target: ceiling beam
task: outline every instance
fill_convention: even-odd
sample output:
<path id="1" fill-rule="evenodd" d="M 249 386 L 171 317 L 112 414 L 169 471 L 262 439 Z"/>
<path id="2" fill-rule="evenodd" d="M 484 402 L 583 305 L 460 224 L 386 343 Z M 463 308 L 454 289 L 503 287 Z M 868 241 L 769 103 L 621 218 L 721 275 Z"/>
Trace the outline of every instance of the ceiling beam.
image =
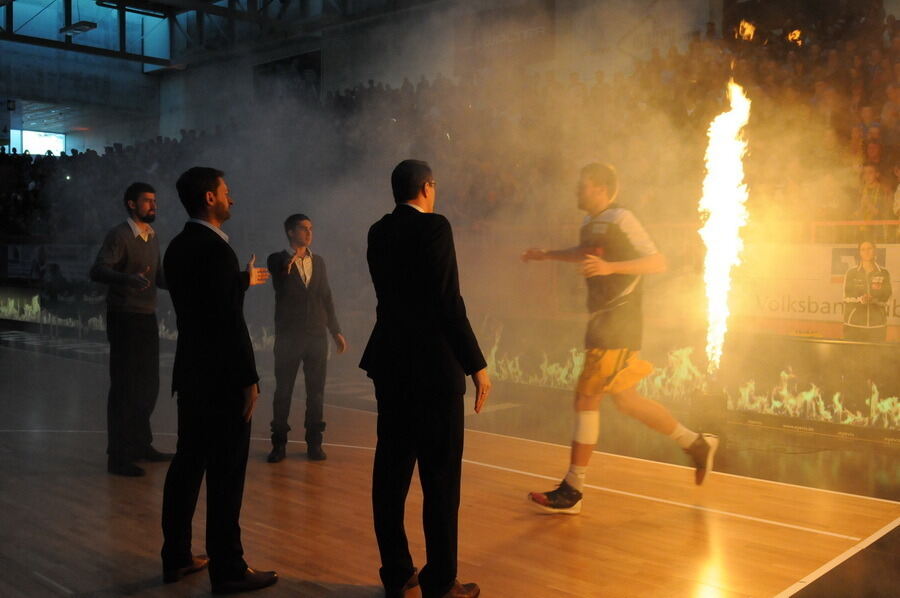
<path id="1" fill-rule="evenodd" d="M 99 56 L 113 58 L 165 67 L 173 66 L 170 60 L 136 54 L 66 42 L 6 32 L 1 32 L 0 40 L 57 49 L 65 50 Z"/>
<path id="2" fill-rule="evenodd" d="M 197 11 L 201 11 L 207 14 L 237 20 L 261 24 L 272 21 L 261 14 L 219 6 L 199 0 L 155 0 L 154 4 L 160 4 L 169 6 L 188 11 L 192 10 Z"/>
<path id="3" fill-rule="evenodd" d="M 5 32 L 9 33 L 13 33 L 14 19 L 13 1 L 11 0 L 5 5 L 5 23 L 4 28 Z"/>

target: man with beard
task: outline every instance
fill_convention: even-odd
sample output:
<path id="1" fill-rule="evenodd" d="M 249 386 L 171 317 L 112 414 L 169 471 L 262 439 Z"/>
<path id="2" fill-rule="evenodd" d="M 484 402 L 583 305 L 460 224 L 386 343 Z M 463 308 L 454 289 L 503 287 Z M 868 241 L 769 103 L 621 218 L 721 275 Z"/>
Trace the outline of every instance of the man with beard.
<path id="1" fill-rule="evenodd" d="M 110 345 L 109 371 L 110 377 L 107 411 L 108 441 L 108 470 L 111 474 L 134 477 L 144 475 L 144 470 L 134 463 L 138 460 L 167 461 L 173 456 L 153 449 L 150 418 L 156 403 L 159 387 L 159 340 L 156 313 L 157 288 L 166 288 L 160 265 L 159 240 L 150 224 L 155 220 L 157 203 L 154 187 L 146 183 L 134 182 L 126 190 L 123 199 L 129 218 L 108 232 L 90 272 L 91 279 L 108 285 L 107 302 L 107 335 Z"/>
<path id="2" fill-rule="evenodd" d="M 640 358 L 643 328 L 642 300 L 644 275 L 664 272 L 667 266 L 666 261 L 634 214 L 617 203 L 618 179 L 615 169 L 609 164 L 592 163 L 582 168 L 577 190 L 578 207 L 588 214 L 581 228 L 579 246 L 563 250 L 527 249 L 522 256 L 523 261 L 551 260 L 581 263 L 588 290 L 588 309 L 591 314 L 585 338 L 586 347 L 584 365 L 575 393 L 575 427 L 571 449 L 569 470 L 557 488 L 550 491 L 528 493 L 529 502 L 540 512 L 559 514 L 578 514 L 581 510 L 586 471 L 599 434 L 599 407 L 603 395 L 610 395 L 619 411 L 637 420 L 659 433 L 669 436 L 692 460 L 695 470 L 695 483 L 700 485 L 711 468 L 719 440 L 715 435 L 695 432 L 682 425 L 662 404 L 641 395 L 637 390 L 638 382 L 652 372 L 652 365 Z"/>
<path id="3" fill-rule="evenodd" d="M 207 558 L 192 555 L 192 520 L 202 481 L 206 475 L 207 514 L 206 541 L 210 580 L 214 594 L 244 592 L 263 588 L 278 582 L 275 571 L 255 571 L 244 561 L 239 522 L 247 463 L 252 415 L 259 394 L 258 377 L 251 340 L 243 313 L 244 294 L 248 287 L 265 283 L 269 277 L 266 268 L 256 268 L 254 255 L 243 272 L 221 226 L 229 219 L 233 201 L 221 170 L 195 166 L 181 175 L 176 184 L 178 195 L 190 219 L 169 245 L 163 264 L 177 318 L 178 335 L 171 392 L 177 393 L 178 431 L 177 449 L 165 481 L 162 514 L 164 583 L 174 582 L 207 566 Z"/>

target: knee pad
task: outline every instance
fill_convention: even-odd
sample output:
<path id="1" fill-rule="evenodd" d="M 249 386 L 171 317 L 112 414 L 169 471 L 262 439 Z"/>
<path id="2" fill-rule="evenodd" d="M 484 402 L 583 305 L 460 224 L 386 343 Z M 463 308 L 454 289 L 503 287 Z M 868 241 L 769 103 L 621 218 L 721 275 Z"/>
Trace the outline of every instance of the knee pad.
<path id="1" fill-rule="evenodd" d="M 596 444 L 599 434 L 599 411 L 576 411 L 574 435 L 573 439 L 575 443 L 592 445 Z"/>

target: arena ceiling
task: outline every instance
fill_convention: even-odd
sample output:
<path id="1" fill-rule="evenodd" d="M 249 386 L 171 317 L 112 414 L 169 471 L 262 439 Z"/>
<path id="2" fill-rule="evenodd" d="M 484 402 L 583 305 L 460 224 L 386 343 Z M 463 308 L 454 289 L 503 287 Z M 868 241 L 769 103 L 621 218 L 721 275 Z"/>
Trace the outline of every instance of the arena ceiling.
<path id="1" fill-rule="evenodd" d="M 299 17 L 287 18 L 289 7 L 300 0 L 93 0 L 96 5 L 116 12 L 118 20 L 118 47 L 102 47 L 79 43 L 77 33 L 98 25 L 92 21 L 80 22 L 73 15 L 73 0 L 0 0 L 0 10 L 5 15 L 0 23 L 0 40 L 121 59 L 164 67 L 175 67 L 183 63 L 179 57 L 165 58 L 150 56 L 129 51 L 126 36 L 126 14 L 131 13 L 167 19 L 173 35 L 183 35 L 194 54 L 208 49 L 204 41 L 205 30 L 218 34 L 226 40 L 226 46 L 234 46 L 239 41 L 235 23 L 256 24 L 262 34 L 276 32 L 286 38 L 315 34 L 326 28 L 379 17 L 387 14 L 416 8 L 445 0 L 407 0 L 403 2 L 392 0 L 324 0 L 321 11 L 315 14 L 301 12 L 308 9 L 310 3 L 304 3 Z M 16 5 L 25 2 L 32 4 L 36 1 L 43 5 L 42 12 L 60 1 L 64 17 L 62 29 L 42 35 L 27 35 L 17 32 L 23 27 L 15 20 Z M 193 30 L 188 32 L 177 17 L 191 12 L 196 14 Z"/>

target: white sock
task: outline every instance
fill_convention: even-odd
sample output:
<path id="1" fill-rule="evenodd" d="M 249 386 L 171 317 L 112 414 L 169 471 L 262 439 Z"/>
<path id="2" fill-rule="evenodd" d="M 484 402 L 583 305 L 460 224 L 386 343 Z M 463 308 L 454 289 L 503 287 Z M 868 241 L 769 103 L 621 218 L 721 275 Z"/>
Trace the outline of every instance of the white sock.
<path id="1" fill-rule="evenodd" d="M 691 446 L 696 439 L 698 438 L 699 434 L 685 427 L 680 423 L 678 423 L 674 431 L 669 435 L 681 448 L 685 449 Z"/>
<path id="2" fill-rule="evenodd" d="M 564 479 L 568 484 L 580 492 L 583 491 L 587 468 L 587 466 L 580 466 L 571 464 L 569 470 Z"/>

